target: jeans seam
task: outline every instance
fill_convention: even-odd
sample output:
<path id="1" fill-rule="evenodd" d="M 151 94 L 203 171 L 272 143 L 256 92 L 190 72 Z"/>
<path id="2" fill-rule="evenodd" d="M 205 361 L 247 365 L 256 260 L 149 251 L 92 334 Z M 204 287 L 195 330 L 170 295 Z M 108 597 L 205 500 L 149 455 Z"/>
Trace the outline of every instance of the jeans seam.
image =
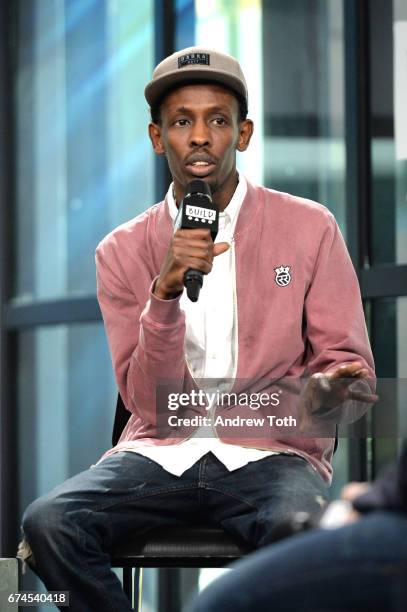
<path id="1" fill-rule="evenodd" d="M 206 487 L 205 480 L 205 469 L 208 457 L 207 455 L 204 455 L 201 460 L 199 464 L 198 481 L 197 485 L 198 489 L 198 504 L 202 506 L 204 502 L 203 497 L 203 491 Z"/>
<path id="2" fill-rule="evenodd" d="M 89 566 L 85 555 L 83 561 L 83 566 L 85 570 L 88 575 L 92 580 L 96 580 L 98 584 L 102 587 L 102 589 L 105 594 L 108 605 L 112 612 L 117 612 L 116 607 L 115 609 L 114 603 L 110 598 L 109 592 L 104 583 L 99 577 L 92 572 Z M 80 523 L 78 522 L 76 526 L 78 540 L 86 547 L 86 538 L 87 536 L 86 531 L 82 531 L 82 535 L 79 527 Z"/>
<path id="3" fill-rule="evenodd" d="M 173 485 L 173 486 L 162 488 L 160 490 L 147 493 L 135 494 L 130 495 L 120 499 L 120 501 L 112 502 L 107 503 L 96 506 L 92 508 L 91 512 L 96 512 L 105 510 L 120 505 L 129 501 L 133 501 L 139 499 L 145 499 L 149 497 L 153 497 L 167 493 L 171 492 L 191 490 L 196 489 L 198 485 Z M 81 524 L 83 519 L 81 519 L 77 524 Z"/>
<path id="4" fill-rule="evenodd" d="M 259 507 L 258 506 L 254 504 L 249 500 L 236 494 L 231 493 L 231 492 L 220 487 L 218 487 L 211 485 L 206 485 L 206 489 L 208 490 L 215 491 L 244 503 L 257 511 L 259 511 Z"/>

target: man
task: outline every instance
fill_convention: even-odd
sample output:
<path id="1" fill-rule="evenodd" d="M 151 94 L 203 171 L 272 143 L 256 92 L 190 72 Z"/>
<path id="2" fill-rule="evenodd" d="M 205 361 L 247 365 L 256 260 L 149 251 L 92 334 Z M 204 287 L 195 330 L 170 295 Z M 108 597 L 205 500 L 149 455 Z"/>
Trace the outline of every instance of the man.
<path id="1" fill-rule="evenodd" d="M 244 428 L 217 425 L 217 416 L 253 413 L 253 406 L 236 404 L 224 407 L 214 399 L 218 385 L 229 391 L 270 390 L 271 380 L 280 380 L 282 393 L 306 373 L 315 374 L 304 395 L 302 424 L 321 408 L 336 412 L 341 401 L 374 399 L 369 389 L 353 390 L 348 380 L 363 379 L 374 372 L 356 278 L 341 236 L 332 215 L 321 205 L 252 185 L 236 170 L 236 151 L 246 151 L 254 128 L 247 116 L 247 85 L 236 59 L 208 49 L 189 48 L 172 55 L 157 66 L 145 92 L 153 118 L 148 130 L 155 153 L 166 156 L 173 179 L 165 200 L 109 234 L 96 249 L 98 292 L 120 395 L 131 415 L 118 444 L 105 453 L 97 465 L 74 477 L 29 506 L 23 519 L 23 556 L 51 590 L 69 590 L 74 611 L 130 609 L 109 564 L 109 550 L 132 529 L 144 532 L 156 526 L 180 524 L 205 517 L 256 547 L 270 542 L 275 524 L 297 509 L 317 513 L 326 501 L 331 474 L 332 438 L 286 434 L 271 427 L 261 427 L 253 434 Z M 208 229 L 180 229 L 173 233 L 173 223 L 190 180 L 203 179 L 209 186 L 220 212 L 218 237 L 214 246 Z M 162 380 L 181 401 L 177 413 L 183 424 L 160 427 L 169 405 L 162 407 Z M 187 269 L 199 270 L 206 276 L 198 303 L 192 304 L 185 295 L 183 281 Z M 204 389 L 211 401 L 196 405 L 197 388 Z M 212 418 L 193 426 L 192 417 L 207 416 Z"/>

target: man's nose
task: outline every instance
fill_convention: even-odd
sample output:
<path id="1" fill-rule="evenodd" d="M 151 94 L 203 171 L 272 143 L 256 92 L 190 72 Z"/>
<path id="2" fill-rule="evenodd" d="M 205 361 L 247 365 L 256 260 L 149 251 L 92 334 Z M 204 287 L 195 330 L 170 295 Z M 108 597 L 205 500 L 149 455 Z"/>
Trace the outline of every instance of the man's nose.
<path id="1" fill-rule="evenodd" d="M 205 121 L 196 121 L 193 125 L 190 137 L 190 142 L 191 146 L 200 147 L 209 145 L 211 140 L 210 137 L 210 133 L 209 128 Z"/>

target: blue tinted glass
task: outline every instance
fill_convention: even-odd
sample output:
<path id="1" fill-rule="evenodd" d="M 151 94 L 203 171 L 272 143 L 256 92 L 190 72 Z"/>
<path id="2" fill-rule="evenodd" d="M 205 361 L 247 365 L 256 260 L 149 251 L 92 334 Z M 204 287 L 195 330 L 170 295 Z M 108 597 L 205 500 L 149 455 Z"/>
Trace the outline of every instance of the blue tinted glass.
<path id="1" fill-rule="evenodd" d="M 195 4 L 194 0 L 176 0 L 176 21 L 175 44 L 175 49 L 177 50 L 195 45 Z"/>
<path id="2" fill-rule="evenodd" d="M 269 187 L 319 201 L 332 210 L 345 234 L 345 165 L 344 110 L 343 31 L 343 7 L 341 2 L 311 2 L 276 0 L 265 2 L 261 0 L 239 0 L 234 2 L 195 0 L 196 22 L 196 42 L 231 54 L 238 58 L 246 77 L 249 94 L 249 116 L 256 126 L 248 151 L 238 155 L 238 166 L 251 181 L 264 184 Z"/>
<path id="3" fill-rule="evenodd" d="M 127 0 L 58 2 L 42 0 L 34 3 L 24 3 L 24 10 L 19 11 L 19 42 L 16 89 L 17 93 L 17 267 L 15 294 L 21 301 L 91 293 L 95 291 L 94 249 L 102 237 L 120 223 L 135 216 L 154 202 L 154 166 L 153 155 L 147 135 L 148 110 L 143 91 L 153 69 L 153 0 Z"/>
<path id="4" fill-rule="evenodd" d="M 20 333 L 18 347 L 18 466 L 17 483 L 19 498 L 19 519 L 29 503 L 77 473 L 87 469 L 98 460 L 103 452 L 111 447 L 111 436 L 117 392 L 113 376 L 108 348 L 103 326 L 96 324 L 42 327 L 34 331 Z M 24 577 L 23 589 L 46 591 L 30 570 Z"/>

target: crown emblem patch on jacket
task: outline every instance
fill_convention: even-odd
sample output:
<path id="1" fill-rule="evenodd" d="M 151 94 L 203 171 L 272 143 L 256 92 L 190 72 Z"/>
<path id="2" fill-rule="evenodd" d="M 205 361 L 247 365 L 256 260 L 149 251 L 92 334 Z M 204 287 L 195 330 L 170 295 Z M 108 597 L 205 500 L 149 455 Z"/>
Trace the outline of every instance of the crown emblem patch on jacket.
<path id="1" fill-rule="evenodd" d="M 290 266 L 281 266 L 274 268 L 275 274 L 276 274 L 275 279 L 276 284 L 281 287 L 286 287 L 291 281 Z"/>

